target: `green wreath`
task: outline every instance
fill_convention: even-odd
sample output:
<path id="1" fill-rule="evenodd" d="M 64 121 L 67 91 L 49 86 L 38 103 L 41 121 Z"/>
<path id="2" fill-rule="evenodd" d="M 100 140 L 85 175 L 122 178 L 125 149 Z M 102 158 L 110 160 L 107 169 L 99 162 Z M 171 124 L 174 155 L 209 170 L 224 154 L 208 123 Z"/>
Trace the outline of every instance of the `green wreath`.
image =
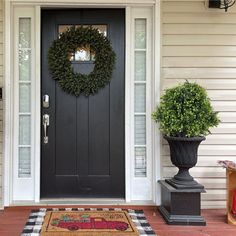
<path id="1" fill-rule="evenodd" d="M 54 41 L 51 46 L 48 53 L 48 58 L 49 68 L 51 72 L 53 79 L 58 80 L 60 87 L 66 92 L 73 95 L 78 96 L 81 94 L 88 96 L 97 92 L 101 88 L 110 82 L 115 63 L 116 56 L 112 48 L 108 39 L 96 29 L 89 27 L 78 27 L 80 28 L 71 27 L 66 31 L 61 34 L 59 38 Z M 95 53 L 94 70 L 88 75 L 79 73 L 75 73 L 71 65 L 70 55 L 74 53 L 78 47 L 87 47 L 89 44 L 91 52 Z"/>

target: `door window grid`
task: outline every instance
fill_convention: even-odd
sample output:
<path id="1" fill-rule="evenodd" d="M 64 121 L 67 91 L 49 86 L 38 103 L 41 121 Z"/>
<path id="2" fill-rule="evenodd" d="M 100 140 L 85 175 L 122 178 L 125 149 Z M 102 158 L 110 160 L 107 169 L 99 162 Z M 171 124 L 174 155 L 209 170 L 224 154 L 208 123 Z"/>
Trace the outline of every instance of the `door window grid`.
<path id="1" fill-rule="evenodd" d="M 147 159 L 146 148 L 147 150 L 146 143 L 146 49 L 147 51 L 146 40 L 147 35 L 146 28 L 146 19 L 141 19 L 135 18 L 135 37 L 134 60 L 134 76 L 135 74 L 134 83 L 134 156 L 135 172 L 134 170 L 135 177 L 147 177 Z"/>
<path id="2" fill-rule="evenodd" d="M 31 177 L 31 18 L 19 18 L 19 31 L 18 54 L 19 62 L 18 66 L 19 70 L 19 79 L 18 83 L 19 93 L 19 125 L 18 148 L 18 177 L 21 178 L 27 177 L 27 178 Z"/>
<path id="3" fill-rule="evenodd" d="M 90 49 L 89 45 L 85 45 L 84 47 L 77 48 L 75 52 L 69 55 L 70 61 L 75 62 L 83 62 L 94 61 L 95 59 L 95 53 Z M 107 25 L 83 25 L 84 28 L 85 27 L 91 27 L 98 30 L 101 34 L 104 34 L 104 36 L 107 36 Z M 60 34 L 64 32 L 74 25 L 59 25 L 58 28 L 58 32 L 60 38 Z M 82 25 L 75 25 L 75 27 L 81 27 Z"/>

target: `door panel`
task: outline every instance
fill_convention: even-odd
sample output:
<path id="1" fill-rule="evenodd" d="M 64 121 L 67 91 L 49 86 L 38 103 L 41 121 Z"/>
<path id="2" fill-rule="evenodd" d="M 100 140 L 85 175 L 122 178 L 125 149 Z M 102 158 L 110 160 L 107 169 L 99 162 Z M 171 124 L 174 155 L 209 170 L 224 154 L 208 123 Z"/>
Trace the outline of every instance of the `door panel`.
<path id="1" fill-rule="evenodd" d="M 41 197 L 124 197 L 125 181 L 124 113 L 125 105 L 124 82 L 124 64 L 125 60 L 124 55 L 124 9 L 82 9 L 70 10 L 42 10 L 42 91 L 41 96 L 48 94 L 50 98 L 50 104 L 49 108 L 41 108 L 42 114 L 50 114 L 50 125 L 48 129 L 49 143 L 44 145 L 42 136 L 41 143 Z M 107 25 L 107 36 L 110 40 L 113 48 L 116 54 L 116 64 L 110 84 L 98 91 L 97 94 L 86 97 L 82 95 L 78 97 L 68 94 L 61 89 L 56 81 L 52 79 L 48 69 L 47 58 L 48 50 L 53 40 L 57 39 L 59 25 Z M 93 69 L 93 61 L 85 61 L 81 62 L 71 62 L 75 71 L 83 73 L 90 73 Z"/>

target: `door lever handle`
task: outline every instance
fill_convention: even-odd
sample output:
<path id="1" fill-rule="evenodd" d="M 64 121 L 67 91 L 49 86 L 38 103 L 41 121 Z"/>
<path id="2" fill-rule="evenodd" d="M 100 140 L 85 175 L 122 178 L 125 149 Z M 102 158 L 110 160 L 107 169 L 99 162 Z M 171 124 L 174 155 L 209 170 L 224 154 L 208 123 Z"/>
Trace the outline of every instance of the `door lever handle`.
<path id="1" fill-rule="evenodd" d="M 44 114 L 43 117 L 43 122 L 44 136 L 43 141 L 44 139 L 44 144 L 47 144 L 48 142 L 48 134 L 47 133 L 49 125 L 49 115 L 48 114 Z"/>

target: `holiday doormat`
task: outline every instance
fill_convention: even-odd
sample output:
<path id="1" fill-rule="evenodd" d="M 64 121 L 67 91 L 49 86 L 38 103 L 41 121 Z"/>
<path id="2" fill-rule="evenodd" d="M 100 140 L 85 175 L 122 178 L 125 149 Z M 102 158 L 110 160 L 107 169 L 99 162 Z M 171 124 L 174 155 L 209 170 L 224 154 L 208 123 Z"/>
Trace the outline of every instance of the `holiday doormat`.
<path id="1" fill-rule="evenodd" d="M 156 236 L 155 232 L 153 231 L 142 210 L 132 210 L 116 208 L 115 209 L 107 208 L 59 208 L 61 209 L 56 208 L 48 209 L 43 208 L 36 210 L 32 210 L 21 236 L 114 236 Z"/>

